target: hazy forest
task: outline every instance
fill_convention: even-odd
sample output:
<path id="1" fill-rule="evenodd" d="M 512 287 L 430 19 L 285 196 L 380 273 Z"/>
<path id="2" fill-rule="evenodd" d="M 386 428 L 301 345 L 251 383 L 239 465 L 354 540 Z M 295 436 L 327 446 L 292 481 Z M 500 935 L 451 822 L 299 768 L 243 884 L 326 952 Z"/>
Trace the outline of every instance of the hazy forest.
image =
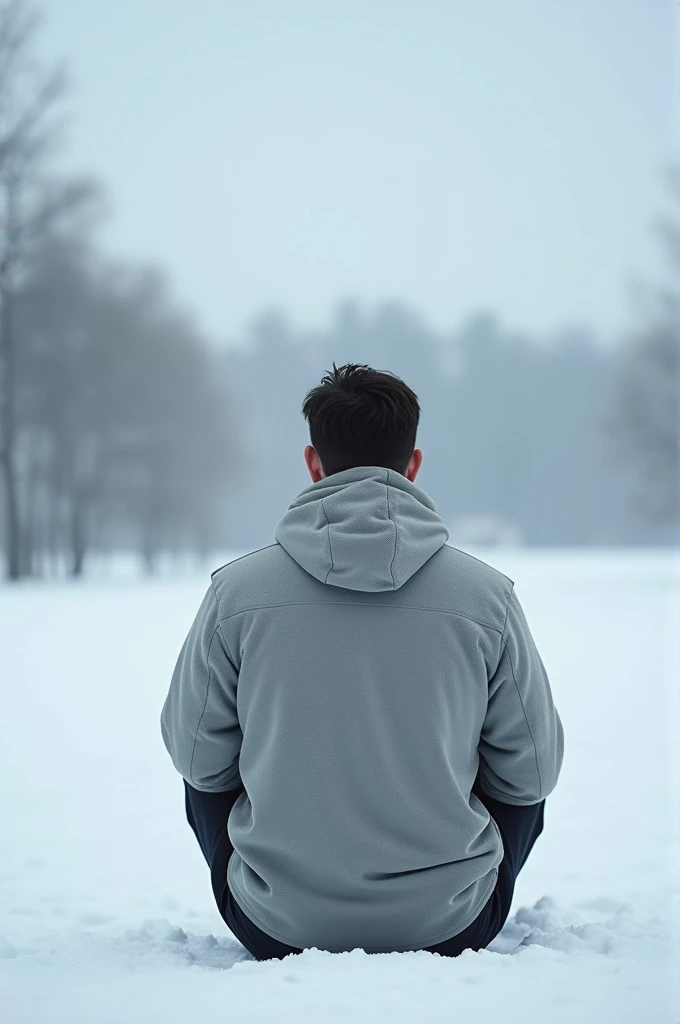
<path id="1" fill-rule="evenodd" d="M 401 300 L 369 308 L 341 295 L 322 329 L 300 332 L 282 310 L 263 308 L 240 338 L 208 338 L 199 327 L 200 315 L 179 307 L 163 267 L 128 264 L 102 248 L 98 234 L 108 210 L 105 182 L 55 174 L 55 157 L 65 145 L 68 90 L 63 73 L 41 65 L 35 57 L 41 12 L 20 0 L 0 4 L 0 518 L 6 575 L 13 580 L 28 575 L 82 574 L 94 552 L 134 552 L 149 572 L 166 556 L 194 557 L 270 544 L 274 526 L 295 494 L 308 483 L 301 453 L 308 436 L 300 410 L 305 393 L 331 365 L 352 360 L 395 372 L 415 389 L 423 406 L 419 444 L 426 453 L 420 481 L 461 543 L 485 530 L 531 546 L 655 545 L 672 543 L 678 532 L 678 353 L 680 234 L 669 212 L 677 198 L 677 177 L 660 169 L 658 240 L 667 257 L 668 279 L 645 282 L 629 301 L 630 327 L 624 338 L 603 340 L 583 326 L 567 325 L 550 338 L 523 337 L 491 309 L 480 309 L 445 333 L 430 330 L 426 317 Z"/>

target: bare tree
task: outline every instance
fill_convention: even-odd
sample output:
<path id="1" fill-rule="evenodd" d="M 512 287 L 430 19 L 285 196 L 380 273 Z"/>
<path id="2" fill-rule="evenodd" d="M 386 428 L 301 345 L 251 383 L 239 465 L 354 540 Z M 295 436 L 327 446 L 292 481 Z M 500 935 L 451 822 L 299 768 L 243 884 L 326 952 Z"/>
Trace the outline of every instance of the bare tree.
<path id="1" fill-rule="evenodd" d="M 87 515 L 85 509 L 94 477 L 104 471 L 97 446 L 96 425 L 100 419 L 96 403 L 101 400 L 101 383 L 92 372 L 97 341 L 97 256 L 86 238 L 70 235 L 45 237 L 35 255 L 34 264 L 27 283 L 17 297 L 16 318 L 22 339 L 17 378 L 17 419 L 20 442 L 18 446 L 21 483 L 22 558 L 28 559 L 39 535 L 43 537 L 40 546 L 48 555 L 67 548 L 72 551 L 72 572 L 79 574 L 84 558 Z"/>
<path id="2" fill-rule="evenodd" d="M 26 0 L 8 0 L 0 5 L 0 471 L 4 487 L 6 572 L 9 579 L 17 579 L 30 563 L 30 552 L 21 550 L 28 542 L 29 533 L 22 521 L 20 494 L 19 436 L 17 422 L 17 388 L 19 337 L 16 320 L 16 304 L 37 246 L 47 230 L 62 218 L 67 218 L 93 198 L 96 191 L 90 182 L 49 180 L 45 174 L 53 147 L 63 131 L 57 114 L 65 85 L 64 73 L 58 70 L 43 72 L 36 64 L 33 51 L 40 20 L 38 13 Z"/>

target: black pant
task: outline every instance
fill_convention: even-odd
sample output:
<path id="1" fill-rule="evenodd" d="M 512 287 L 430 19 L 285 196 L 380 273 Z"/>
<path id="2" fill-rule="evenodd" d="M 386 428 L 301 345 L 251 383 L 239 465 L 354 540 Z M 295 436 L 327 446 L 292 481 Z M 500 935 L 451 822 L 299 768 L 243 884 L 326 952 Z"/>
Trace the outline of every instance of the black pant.
<path id="1" fill-rule="evenodd" d="M 205 793 L 196 790 L 185 781 L 185 800 L 187 817 L 211 871 L 212 888 L 221 915 L 232 932 L 251 954 L 259 960 L 282 958 L 291 953 L 300 953 L 302 949 L 288 945 L 266 934 L 247 917 L 235 900 L 227 884 L 227 865 L 233 849 L 226 827 L 230 811 L 243 788 L 221 793 Z M 510 912 L 516 878 L 543 828 L 545 801 L 531 806 L 512 806 L 489 798 L 476 784 L 474 790 L 498 825 L 504 845 L 504 856 L 499 868 L 497 883 L 491 896 L 477 918 L 465 929 L 453 937 L 425 949 L 446 956 L 457 956 L 466 949 L 480 950 L 486 947 L 501 930 Z"/>

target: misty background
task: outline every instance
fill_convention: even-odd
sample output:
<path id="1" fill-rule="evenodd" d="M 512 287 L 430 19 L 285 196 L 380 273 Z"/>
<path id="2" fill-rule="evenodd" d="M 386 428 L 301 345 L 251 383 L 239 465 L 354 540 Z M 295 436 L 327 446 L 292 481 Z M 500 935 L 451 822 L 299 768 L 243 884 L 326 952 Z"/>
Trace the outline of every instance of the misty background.
<path id="1" fill-rule="evenodd" d="M 421 399 L 423 466 L 417 483 L 432 495 L 456 545 L 515 544 L 550 546 L 666 545 L 678 539 L 678 330 L 680 302 L 677 152 L 674 147 L 676 7 L 666 2 L 472 2 L 328 3 L 121 2 L 103 7 L 80 0 L 0 2 L 0 519 L 7 576 L 83 574 L 91 557 L 132 552 L 149 571 L 168 557 L 190 559 L 272 543 L 274 526 L 295 494 L 310 482 L 301 455 L 309 435 L 300 411 L 304 395 L 334 363 L 363 362 L 402 376 Z"/>

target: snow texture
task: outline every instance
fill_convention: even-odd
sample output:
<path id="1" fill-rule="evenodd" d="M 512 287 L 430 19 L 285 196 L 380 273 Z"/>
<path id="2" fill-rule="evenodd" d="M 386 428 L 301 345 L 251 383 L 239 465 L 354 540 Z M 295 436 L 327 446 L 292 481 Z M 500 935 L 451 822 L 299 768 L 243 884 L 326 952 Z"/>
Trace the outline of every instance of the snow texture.
<path id="1" fill-rule="evenodd" d="M 664 1024 L 678 1021 L 678 879 L 679 829 L 678 758 L 678 565 L 668 554 L 495 553 L 487 558 L 514 579 L 551 679 L 565 727 L 566 751 L 562 780 L 547 805 L 545 830 L 519 880 L 512 916 L 490 949 L 451 960 L 423 952 L 368 954 L 360 950 L 335 955 L 315 948 L 279 961 L 256 963 L 228 931 L 213 906 L 207 870 L 183 816 L 181 785 L 160 741 L 158 718 L 176 656 L 205 589 L 206 577 L 140 583 L 123 577 L 99 582 L 0 588 L 1 713 L 0 1018 L 8 1024 L 143 1024 L 183 1022 L 400 1022 Z"/>

